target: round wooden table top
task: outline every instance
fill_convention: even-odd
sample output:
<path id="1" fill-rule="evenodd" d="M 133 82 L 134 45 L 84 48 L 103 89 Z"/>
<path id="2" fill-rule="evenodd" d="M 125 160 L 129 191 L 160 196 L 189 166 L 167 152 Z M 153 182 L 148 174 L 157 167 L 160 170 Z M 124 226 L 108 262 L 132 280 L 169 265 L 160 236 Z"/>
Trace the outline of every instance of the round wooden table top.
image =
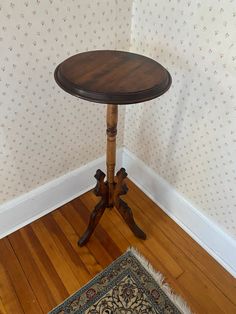
<path id="1" fill-rule="evenodd" d="M 59 86 L 67 92 L 73 95 L 86 100 L 94 102 L 110 104 L 131 104 L 146 101 L 158 97 L 167 91 L 171 84 L 171 77 L 168 71 L 161 65 L 155 61 L 145 56 L 123 51 L 105 50 L 84 52 L 73 56 L 58 65 L 55 71 L 55 79 Z"/>

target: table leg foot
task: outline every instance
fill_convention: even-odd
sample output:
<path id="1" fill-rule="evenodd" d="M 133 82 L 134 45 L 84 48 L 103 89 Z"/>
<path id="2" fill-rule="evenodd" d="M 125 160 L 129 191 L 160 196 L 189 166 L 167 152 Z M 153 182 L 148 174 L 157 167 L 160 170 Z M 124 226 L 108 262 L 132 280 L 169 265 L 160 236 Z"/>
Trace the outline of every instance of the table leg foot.
<path id="1" fill-rule="evenodd" d="M 123 218 L 126 223 L 134 234 L 137 237 L 144 240 L 146 239 L 146 235 L 137 225 L 134 220 L 132 211 L 130 207 L 122 200 L 120 198 L 118 206 L 117 204 L 116 207 L 116 208 Z"/>
<path id="2" fill-rule="evenodd" d="M 137 238 L 146 239 L 146 235 L 137 225 L 134 220 L 132 211 L 130 207 L 120 198 L 120 195 L 124 195 L 128 192 L 128 188 L 126 184 L 125 185 L 124 180 L 127 176 L 126 170 L 122 167 L 117 173 L 116 175 L 117 183 L 115 187 L 114 196 L 114 204 L 116 208 L 123 218 L 126 223 Z"/>
<path id="3" fill-rule="evenodd" d="M 89 224 L 85 232 L 82 236 L 78 242 L 78 245 L 81 246 L 85 245 L 87 243 L 96 227 L 100 220 L 106 208 L 106 205 L 102 199 L 95 207 L 90 217 L 90 219 Z"/>
<path id="4" fill-rule="evenodd" d="M 85 232 L 82 236 L 78 242 L 78 245 L 81 246 L 85 245 L 87 243 L 96 227 L 100 220 L 107 206 L 108 191 L 108 187 L 106 183 L 104 181 L 105 175 L 99 168 L 96 172 L 95 177 L 97 181 L 96 187 L 94 189 L 94 194 L 97 196 L 101 196 L 101 200 L 100 201 L 95 207 L 92 213 L 91 214 L 88 226 Z"/>

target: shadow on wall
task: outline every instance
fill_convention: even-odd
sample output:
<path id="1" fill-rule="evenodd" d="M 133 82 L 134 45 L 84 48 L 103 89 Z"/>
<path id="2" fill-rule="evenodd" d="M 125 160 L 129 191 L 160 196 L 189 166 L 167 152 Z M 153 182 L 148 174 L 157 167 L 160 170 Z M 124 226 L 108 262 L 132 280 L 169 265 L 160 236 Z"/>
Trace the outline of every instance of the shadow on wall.
<path id="1" fill-rule="evenodd" d="M 138 121 L 136 143 L 142 146 L 143 156 L 145 162 L 155 169 L 161 167 L 162 171 L 165 172 L 169 169 L 171 162 L 178 148 L 178 144 L 181 140 L 181 134 L 183 131 L 183 126 L 186 114 L 187 114 L 187 104 L 189 91 L 192 86 L 188 84 L 188 80 L 187 78 L 180 82 L 182 86 L 178 85 L 178 91 L 174 86 L 170 88 L 166 95 L 162 95 L 160 98 L 145 104 L 141 106 L 140 120 Z M 158 120 L 161 120 L 166 113 L 167 110 L 169 115 L 172 117 L 172 121 L 171 125 L 159 125 Z M 162 128 L 165 128 L 166 139 L 163 142 L 163 137 Z M 176 182 L 178 174 L 178 169 L 176 169 L 175 173 L 176 177 L 172 179 Z M 153 145 L 155 149 L 159 153 L 156 155 L 153 154 Z M 158 146 L 163 149 L 159 151 Z M 151 130 L 157 130 L 154 132 Z M 144 127 L 149 125 L 149 127 Z"/>
<path id="2" fill-rule="evenodd" d="M 163 164 L 163 168 L 164 170 L 168 168 L 171 162 L 172 157 L 176 154 L 176 149 L 178 149 L 178 144 L 181 139 L 181 134 L 183 129 L 184 119 L 187 113 L 187 96 L 190 89 L 190 85 L 188 85 L 187 79 L 186 79 L 181 82 L 181 88 L 178 92 L 178 97 L 176 100 L 175 111 L 173 114 L 173 121 L 168 142 L 166 144 L 166 151 L 165 158 Z M 178 173 L 178 168 L 176 168 L 176 170 L 175 174 L 176 174 L 175 178 L 173 178 L 175 182 L 177 181 Z"/>

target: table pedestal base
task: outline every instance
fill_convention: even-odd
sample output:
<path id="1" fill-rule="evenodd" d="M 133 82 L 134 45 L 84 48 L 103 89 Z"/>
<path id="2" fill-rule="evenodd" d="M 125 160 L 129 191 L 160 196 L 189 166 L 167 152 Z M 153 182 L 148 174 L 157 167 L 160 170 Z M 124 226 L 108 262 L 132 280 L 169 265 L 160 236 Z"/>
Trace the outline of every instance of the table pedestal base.
<path id="1" fill-rule="evenodd" d="M 118 105 L 108 104 L 107 107 L 107 152 L 106 156 L 107 162 L 107 179 L 108 180 L 104 181 L 105 175 L 100 169 L 96 171 L 95 177 L 97 181 L 97 184 L 94 190 L 95 195 L 101 197 L 100 201 L 95 207 L 90 217 L 89 224 L 86 231 L 78 242 L 78 245 L 81 246 L 85 245 L 88 241 L 101 218 L 106 208 L 111 208 L 115 207 L 121 215 L 129 227 L 132 231 L 137 237 L 142 239 L 146 239 L 146 235 L 136 224 L 133 217 L 132 211 L 130 208 L 120 197 L 128 192 L 128 188 L 124 182 L 124 179 L 128 176 L 124 168 L 120 169 L 115 176 L 116 145 L 117 124 L 118 118 Z"/>
<path id="2" fill-rule="evenodd" d="M 101 199 L 92 212 L 90 218 L 89 224 L 85 232 L 78 242 L 78 245 L 81 246 L 85 245 L 88 241 L 101 218 L 106 208 L 111 208 L 115 207 L 121 215 L 126 223 L 132 231 L 137 238 L 146 239 L 146 235 L 137 225 L 134 220 L 131 208 L 120 198 L 121 195 L 125 195 L 128 191 L 128 186 L 124 183 L 124 179 L 128 176 L 124 168 L 121 168 L 117 173 L 115 179 L 116 182 L 113 182 L 113 186 L 112 193 L 110 193 L 109 188 L 108 182 L 104 182 L 105 175 L 100 169 L 96 171 L 95 177 L 97 181 L 97 185 L 94 189 L 94 194 L 101 197 Z"/>

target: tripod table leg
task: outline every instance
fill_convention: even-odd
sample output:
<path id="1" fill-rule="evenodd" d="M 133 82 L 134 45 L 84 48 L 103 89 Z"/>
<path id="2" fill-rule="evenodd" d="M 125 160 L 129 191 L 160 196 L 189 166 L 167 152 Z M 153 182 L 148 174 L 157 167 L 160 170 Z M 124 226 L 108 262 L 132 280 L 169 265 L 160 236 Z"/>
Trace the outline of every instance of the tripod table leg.
<path id="1" fill-rule="evenodd" d="M 100 201 L 95 207 L 92 213 L 91 214 L 89 222 L 87 229 L 78 242 L 78 245 L 81 246 L 85 245 L 87 243 L 93 232 L 100 220 L 108 204 L 108 187 L 106 183 L 104 182 L 105 174 L 99 169 L 98 169 L 95 175 L 95 177 L 97 181 L 96 187 L 94 189 L 94 194 L 97 196 L 101 196 L 101 200 Z"/>
<path id="2" fill-rule="evenodd" d="M 143 239 L 146 239 L 146 235 L 137 225 L 134 220 L 132 211 L 130 207 L 120 198 L 120 195 L 124 195 L 128 192 L 128 188 L 124 182 L 124 180 L 127 176 L 127 174 L 124 168 L 122 168 L 116 173 L 117 182 L 114 193 L 114 204 L 116 208 L 123 218 L 126 223 L 132 231 L 136 237 Z"/>
<path id="3" fill-rule="evenodd" d="M 106 205 L 102 199 L 95 207 L 90 217 L 90 220 L 87 229 L 83 235 L 78 242 L 78 245 L 81 246 L 85 245 L 87 243 L 91 236 L 93 232 L 100 220 L 106 208 Z"/>

